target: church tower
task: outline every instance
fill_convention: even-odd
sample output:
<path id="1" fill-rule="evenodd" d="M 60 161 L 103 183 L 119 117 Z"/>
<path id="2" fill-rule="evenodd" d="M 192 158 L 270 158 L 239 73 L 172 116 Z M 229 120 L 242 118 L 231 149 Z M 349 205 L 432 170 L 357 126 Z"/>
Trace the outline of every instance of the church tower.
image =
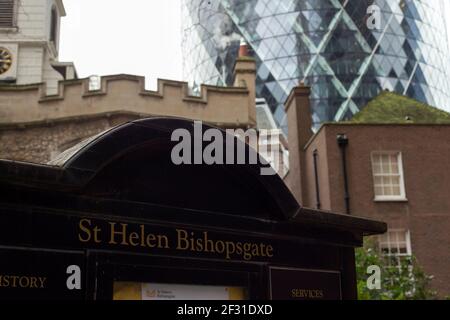
<path id="1" fill-rule="evenodd" d="M 41 83 L 45 83 L 47 87 L 47 94 L 57 94 L 58 81 L 73 79 L 77 77 L 76 71 L 73 63 L 64 63 L 58 61 L 60 30 L 60 21 L 66 14 L 62 0 L 0 0 L 0 83 L 7 83 L 21 85 Z"/>

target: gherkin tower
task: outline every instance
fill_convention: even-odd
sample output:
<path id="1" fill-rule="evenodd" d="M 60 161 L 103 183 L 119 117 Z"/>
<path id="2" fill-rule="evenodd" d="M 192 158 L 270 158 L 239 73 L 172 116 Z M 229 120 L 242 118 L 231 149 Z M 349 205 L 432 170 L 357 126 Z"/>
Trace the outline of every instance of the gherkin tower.
<path id="1" fill-rule="evenodd" d="M 318 125 L 323 122 L 349 119 L 382 90 L 395 91 L 450 112 L 449 55 L 442 0 L 182 0 L 182 21 L 183 75 L 194 87 L 199 84 L 230 85 L 233 79 L 232 72 L 241 38 L 247 42 L 257 63 L 257 95 L 267 101 L 279 126 L 286 130 L 286 122 L 283 104 L 293 86 L 302 81 L 312 87 L 311 99 L 314 124 Z"/>

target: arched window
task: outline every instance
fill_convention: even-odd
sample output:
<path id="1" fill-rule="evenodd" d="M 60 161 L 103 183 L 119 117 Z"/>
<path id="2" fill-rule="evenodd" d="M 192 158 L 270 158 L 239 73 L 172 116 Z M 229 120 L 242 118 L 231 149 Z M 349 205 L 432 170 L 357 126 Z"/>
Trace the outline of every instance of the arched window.
<path id="1" fill-rule="evenodd" d="M 57 37 L 58 21 L 58 15 L 56 9 L 57 8 L 52 8 L 51 15 L 50 35 L 50 41 L 52 41 L 55 45 L 56 46 Z"/>

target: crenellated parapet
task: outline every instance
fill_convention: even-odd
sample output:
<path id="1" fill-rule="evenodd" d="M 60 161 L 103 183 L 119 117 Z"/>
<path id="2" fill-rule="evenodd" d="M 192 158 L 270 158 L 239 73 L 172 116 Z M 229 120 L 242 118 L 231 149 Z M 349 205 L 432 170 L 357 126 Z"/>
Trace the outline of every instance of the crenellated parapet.
<path id="1" fill-rule="evenodd" d="M 25 126 L 45 122 L 56 122 L 71 119 L 95 117 L 101 114 L 135 114 L 141 117 L 162 116 L 171 116 L 201 120 L 218 126 L 229 127 L 250 127 L 255 125 L 253 116 L 255 107 L 254 100 L 250 98 L 249 89 L 245 87 L 222 87 L 203 85 L 199 96 L 190 95 L 187 82 L 158 79 L 157 91 L 145 90 L 145 77 L 122 74 L 101 77 L 101 88 L 97 90 L 89 90 L 89 78 L 65 81 L 59 82 L 57 95 L 47 95 L 46 84 L 18 85 L 0 85 L 0 127 Z"/>

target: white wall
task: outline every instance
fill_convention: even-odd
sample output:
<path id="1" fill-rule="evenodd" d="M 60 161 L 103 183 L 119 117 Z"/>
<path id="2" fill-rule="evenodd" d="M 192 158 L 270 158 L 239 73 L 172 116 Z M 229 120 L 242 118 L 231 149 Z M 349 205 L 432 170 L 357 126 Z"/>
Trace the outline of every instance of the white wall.
<path id="1" fill-rule="evenodd" d="M 48 5 L 48 0 L 19 0 L 17 6 L 17 24 L 19 28 L 17 32 L 9 32 L 6 34 L 0 34 L 0 40 L 19 41 L 42 41 L 46 40 L 46 32 L 47 28 L 46 26 L 48 17 L 46 13 Z"/>
<path id="2" fill-rule="evenodd" d="M 30 46 L 20 46 L 19 49 L 18 61 L 17 80 L 17 84 L 22 84 L 39 83 L 43 81 L 43 68 L 44 50 L 42 47 Z"/>
<path id="3" fill-rule="evenodd" d="M 50 94 L 56 93 L 57 85 L 57 81 L 64 79 L 58 72 L 51 67 L 51 63 L 57 61 L 57 51 L 53 44 L 49 42 L 50 37 L 51 13 L 52 7 L 56 5 L 57 0 L 17 0 L 17 30 L 0 31 L 0 43 L 16 43 L 20 46 L 18 47 L 16 84 L 27 84 L 47 82 L 48 92 Z"/>

